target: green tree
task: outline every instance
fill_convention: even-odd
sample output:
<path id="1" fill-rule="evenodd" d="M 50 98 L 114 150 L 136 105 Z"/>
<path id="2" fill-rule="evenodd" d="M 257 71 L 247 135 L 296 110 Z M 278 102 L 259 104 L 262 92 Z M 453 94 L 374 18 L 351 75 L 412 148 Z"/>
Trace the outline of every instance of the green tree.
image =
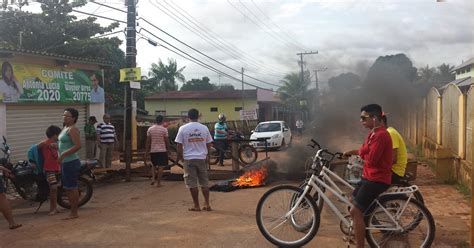
<path id="1" fill-rule="evenodd" d="M 452 71 L 454 68 L 454 66 L 447 64 L 443 63 L 437 67 L 437 79 L 441 82 L 446 83 L 454 80 L 455 79 L 455 75 Z"/>
<path id="2" fill-rule="evenodd" d="M 219 84 L 221 85 L 217 85 L 216 88 L 218 90 L 235 90 L 235 87 L 233 85 L 229 84 Z"/>
<path id="3" fill-rule="evenodd" d="M 115 30 L 120 25 L 116 22 L 104 27 L 96 22 L 96 18 L 90 17 L 80 20 L 72 14 L 73 8 L 84 6 L 87 2 L 86 0 L 77 0 L 73 1 L 63 0 L 39 0 L 42 11 L 41 13 L 33 13 L 22 11 L 21 8 L 28 1 L 20 1 L 19 9 L 9 7 L 4 11 L 0 12 L 0 18 L 3 22 L 0 26 L 0 46 L 24 49 L 83 58 L 100 59 L 105 60 L 114 66 L 105 70 L 106 105 L 117 105 L 123 102 L 123 85 L 118 83 L 118 69 L 125 67 L 124 53 L 120 50 L 121 40 L 115 37 L 110 38 L 106 37 L 96 37 Z M 22 42 L 20 43 L 20 34 Z"/>
<path id="4" fill-rule="evenodd" d="M 202 77 L 202 79 L 192 79 L 183 84 L 183 86 L 179 89 L 182 91 L 195 91 L 212 90 L 216 89 L 216 86 L 215 85 L 210 83 L 210 79 L 209 78 L 205 76 L 206 77 Z"/>
<path id="5" fill-rule="evenodd" d="M 430 65 L 425 65 L 427 66 L 418 69 L 418 78 L 417 83 L 426 84 L 431 83 L 429 84 L 433 83 L 433 82 L 437 76 L 437 73 L 436 68 L 430 67 L 428 66 Z"/>
<path id="6" fill-rule="evenodd" d="M 331 91 L 336 93 L 341 92 L 346 92 L 357 87 L 361 86 L 362 82 L 359 76 L 356 74 L 350 72 L 348 73 L 344 73 L 334 77 L 329 78 L 328 83 L 329 88 Z"/>
<path id="7" fill-rule="evenodd" d="M 181 82 L 185 82 L 185 78 L 182 73 L 185 67 L 178 68 L 176 60 L 168 58 L 168 65 L 165 65 L 160 58 L 158 64 L 152 63 L 149 74 L 148 72 L 149 78 L 146 84 L 149 84 L 151 89 L 155 91 L 165 91 L 163 92 L 171 91 L 175 91 L 178 89 L 178 85 L 176 84 L 176 80 Z"/>
<path id="8" fill-rule="evenodd" d="M 283 85 L 278 90 L 280 97 L 284 104 L 285 104 L 291 108 L 296 109 L 301 109 L 301 103 L 308 100 L 307 93 L 308 95 L 308 87 L 310 83 L 310 74 L 308 70 L 304 74 L 304 79 L 302 82 L 301 78 L 300 73 L 293 73 L 287 74 L 281 82 Z"/>

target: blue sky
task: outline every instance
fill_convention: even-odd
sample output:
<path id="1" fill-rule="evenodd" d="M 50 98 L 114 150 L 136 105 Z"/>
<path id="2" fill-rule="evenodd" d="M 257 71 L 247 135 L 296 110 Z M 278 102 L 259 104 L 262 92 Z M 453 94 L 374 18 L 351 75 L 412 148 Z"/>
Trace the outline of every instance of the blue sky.
<path id="1" fill-rule="evenodd" d="M 138 4 L 138 15 L 146 19 L 200 51 L 239 71 L 242 66 L 248 74 L 276 85 L 285 73 L 299 71 L 296 53 L 307 51 L 319 51 L 317 55 L 305 56 L 305 68 L 311 70 L 322 68 L 328 69 L 318 74 L 320 81 L 324 82 L 330 77 L 345 72 L 354 72 L 363 77 L 368 68 L 378 56 L 400 53 L 405 53 L 418 68 L 427 65 L 436 66 L 442 63 L 459 64 L 464 60 L 474 56 L 474 17 L 474 0 L 449 0 L 439 3 L 434 0 L 325 0 L 315 1 L 241 0 L 199 1 L 187 0 L 140 0 Z M 153 47 L 141 38 L 137 43 L 138 49 L 137 63 L 145 74 L 151 64 L 159 59 L 176 58 L 179 66 L 187 66 L 183 73 L 187 79 L 209 76 L 212 83 L 231 83 L 237 86 L 239 83 L 224 77 L 219 78 L 217 74 L 180 57 L 161 47 Z M 79 10 L 123 20 L 127 20 L 124 13 L 90 3 Z M 235 77 L 240 78 L 239 74 L 206 59 L 181 45 L 176 45 L 180 48 Z M 142 20 L 139 25 L 173 44 L 177 43 Z M 124 1 L 114 0 L 100 0 L 99 2 L 125 10 Z M 183 22 L 189 24 L 188 28 L 169 17 L 165 12 Z M 273 87 L 250 80 L 248 81 L 263 87 Z M 142 30 L 142 33 L 156 41 L 151 35 Z M 189 20 L 200 24 L 195 27 Z M 201 36 L 194 34 L 191 30 L 198 32 Z M 201 38 L 206 36 L 211 42 Z M 208 33 L 212 30 L 212 38 Z M 34 9 L 34 3 L 30 8 Z"/>

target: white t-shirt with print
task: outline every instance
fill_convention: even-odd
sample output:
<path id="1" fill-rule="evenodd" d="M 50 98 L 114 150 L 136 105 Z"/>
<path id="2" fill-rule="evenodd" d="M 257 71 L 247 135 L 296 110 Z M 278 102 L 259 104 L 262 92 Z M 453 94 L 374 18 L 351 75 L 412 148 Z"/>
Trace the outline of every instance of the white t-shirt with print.
<path id="1" fill-rule="evenodd" d="M 212 138 L 208 129 L 205 125 L 197 122 L 191 122 L 184 125 L 179 128 L 175 141 L 183 145 L 183 157 L 185 160 L 198 159 L 206 159 L 208 151 L 207 148 L 207 144 L 212 142 Z"/>

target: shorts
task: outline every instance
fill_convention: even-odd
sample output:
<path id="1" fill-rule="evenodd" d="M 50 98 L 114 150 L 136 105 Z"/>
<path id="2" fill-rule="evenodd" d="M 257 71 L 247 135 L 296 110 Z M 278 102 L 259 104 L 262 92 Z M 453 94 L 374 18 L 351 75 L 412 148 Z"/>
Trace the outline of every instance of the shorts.
<path id="1" fill-rule="evenodd" d="M 59 184 L 60 178 L 60 174 L 58 172 L 50 171 L 46 171 L 46 181 L 47 181 L 49 186 L 55 186 Z"/>
<path id="2" fill-rule="evenodd" d="M 3 179 L 0 175 L 0 193 L 5 193 L 6 191 L 6 190 Z"/>
<path id="3" fill-rule="evenodd" d="M 392 175 L 391 182 L 392 185 L 402 185 L 406 184 L 404 182 L 406 181 L 405 178 L 400 176 L 392 171 Z"/>
<path id="4" fill-rule="evenodd" d="M 198 185 L 202 187 L 208 187 L 208 168 L 207 163 L 205 159 L 194 159 L 192 160 L 184 160 L 184 173 L 183 177 L 187 188 L 194 188 L 198 187 Z"/>
<path id="5" fill-rule="evenodd" d="M 364 213 L 378 196 L 385 191 L 391 186 L 384 183 L 369 181 L 365 179 L 362 179 L 352 193 L 353 197 L 352 203 L 360 210 Z"/>
<path id="6" fill-rule="evenodd" d="M 168 156 L 167 152 L 157 152 L 153 153 L 150 153 L 150 157 L 151 161 L 154 166 L 168 166 Z"/>
<path id="7" fill-rule="evenodd" d="M 79 159 L 76 159 L 71 161 L 62 163 L 61 166 L 62 171 L 61 178 L 62 185 L 64 189 L 74 189 L 78 188 L 78 181 L 80 170 L 80 168 L 81 164 Z"/>

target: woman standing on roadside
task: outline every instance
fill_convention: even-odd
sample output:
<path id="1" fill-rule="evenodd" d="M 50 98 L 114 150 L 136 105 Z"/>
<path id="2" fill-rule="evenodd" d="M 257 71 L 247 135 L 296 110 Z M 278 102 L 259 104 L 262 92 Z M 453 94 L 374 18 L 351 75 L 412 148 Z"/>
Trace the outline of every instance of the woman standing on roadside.
<path id="1" fill-rule="evenodd" d="M 78 119 L 79 112 L 73 108 L 66 108 L 63 115 L 64 126 L 58 138 L 59 157 L 58 160 L 61 164 L 61 172 L 62 170 L 61 179 L 63 188 L 65 189 L 68 197 L 71 208 L 70 216 L 64 219 L 71 219 L 78 218 L 78 202 L 79 198 L 78 185 L 78 180 L 80 169 L 80 161 L 77 152 L 81 148 L 80 139 L 80 134 L 78 129 L 75 125 Z"/>

